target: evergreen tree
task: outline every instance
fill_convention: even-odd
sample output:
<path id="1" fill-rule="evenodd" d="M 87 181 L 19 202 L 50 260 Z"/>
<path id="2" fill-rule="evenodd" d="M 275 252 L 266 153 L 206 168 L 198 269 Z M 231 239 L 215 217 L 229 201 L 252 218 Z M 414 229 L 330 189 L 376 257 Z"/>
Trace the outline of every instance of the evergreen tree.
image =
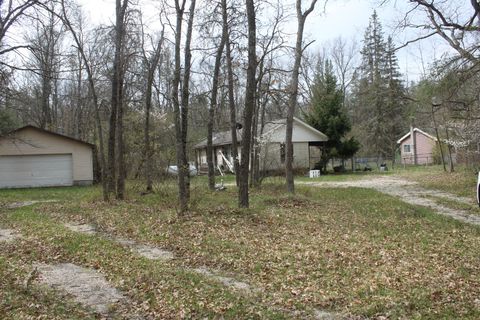
<path id="1" fill-rule="evenodd" d="M 351 128 L 351 123 L 342 105 L 343 99 L 343 93 L 337 84 L 337 79 L 333 71 L 332 63 L 327 59 L 323 66 L 321 63 L 317 68 L 317 70 L 312 88 L 312 99 L 309 111 L 304 116 L 306 122 L 327 135 L 329 140 L 326 143 L 320 161 L 317 165 L 324 173 L 329 160 L 334 157 L 339 157 L 343 158 L 350 157 L 358 150 L 358 142 L 352 138 L 345 141 L 344 138 Z"/>
<path id="2" fill-rule="evenodd" d="M 403 99 L 405 90 L 402 83 L 392 40 L 390 37 L 385 41 L 380 21 L 375 11 L 371 18 L 363 40 L 364 45 L 361 51 L 362 61 L 357 73 L 357 77 L 354 86 L 354 103 L 355 113 L 354 122 L 362 144 L 364 153 L 375 154 L 382 157 L 393 157 L 396 149 L 396 141 L 405 128 L 404 104 Z"/>

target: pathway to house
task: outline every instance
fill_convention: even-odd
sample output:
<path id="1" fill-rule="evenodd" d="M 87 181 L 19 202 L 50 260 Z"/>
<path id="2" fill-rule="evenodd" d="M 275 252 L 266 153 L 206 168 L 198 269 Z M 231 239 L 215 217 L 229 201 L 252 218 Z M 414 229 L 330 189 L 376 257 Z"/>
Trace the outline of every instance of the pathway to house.
<path id="1" fill-rule="evenodd" d="M 47 285 L 55 289 L 59 289 L 73 296 L 76 301 L 83 305 L 90 307 L 96 312 L 103 315 L 108 315 L 114 305 L 120 302 L 124 303 L 128 300 L 123 294 L 109 283 L 101 273 L 95 270 L 68 263 L 54 264 L 42 264 L 38 263 L 33 265 L 38 273 L 38 280 L 42 283 Z"/>
<path id="2" fill-rule="evenodd" d="M 95 270 L 70 263 L 53 264 L 33 263 L 33 269 L 25 281 L 27 284 L 34 280 L 61 292 L 68 293 L 79 303 L 94 310 L 98 314 L 107 317 L 117 314 L 113 308 L 128 304 L 128 300 L 123 293 L 109 283 L 105 278 L 103 274 Z M 174 258 L 173 252 L 157 247 L 138 243 L 133 240 L 123 238 L 100 232 L 93 225 L 84 223 L 64 223 L 65 227 L 72 231 L 88 235 L 99 235 L 118 243 L 125 247 L 150 260 L 161 260 L 166 261 Z M 186 269 L 191 272 L 196 273 L 219 283 L 239 293 L 248 295 L 262 292 L 262 290 L 245 282 L 238 280 L 236 276 L 226 276 L 224 272 L 218 270 L 214 270 L 204 267 Z M 311 314 L 300 311 L 293 311 L 286 309 L 274 308 L 294 318 L 324 320 L 344 319 L 344 315 L 332 313 L 317 309 L 313 309 Z M 13 229 L 0 229 L 0 242 L 11 242 L 22 236 Z M 44 202 L 56 202 L 56 200 L 51 201 L 27 201 L 8 204 L 7 208 L 13 209 Z M 128 319 L 144 319 L 139 314 L 127 314 Z"/>
<path id="3" fill-rule="evenodd" d="M 298 182 L 296 183 L 318 187 L 334 187 L 345 188 L 350 187 L 371 188 L 383 193 L 397 197 L 410 204 L 424 206 L 433 209 L 436 213 L 450 217 L 463 222 L 476 225 L 480 225 L 480 215 L 470 214 L 464 210 L 458 209 L 453 209 L 440 204 L 434 201 L 431 197 L 441 198 L 465 204 L 473 205 L 473 200 L 464 197 L 460 197 L 444 192 L 426 189 L 421 187 L 415 182 L 396 177 L 385 176 L 369 177 L 369 179 L 337 182 Z"/>
<path id="4" fill-rule="evenodd" d="M 8 209 L 14 209 L 29 206 L 39 203 L 45 203 L 58 202 L 58 200 L 57 200 L 51 199 L 53 200 L 39 200 L 25 201 L 9 203 L 4 205 L 3 206 Z M 0 203 L 0 207 L 2 206 Z"/>
<path id="5" fill-rule="evenodd" d="M 174 254 L 164 249 L 149 245 L 139 244 L 133 240 L 122 238 L 101 233 L 96 231 L 94 226 L 89 224 L 78 224 L 66 223 L 65 226 L 72 231 L 91 235 L 95 234 L 102 235 L 130 249 L 140 255 L 148 259 L 155 260 L 170 260 L 174 258 Z M 188 271 L 196 273 L 222 284 L 242 294 L 248 295 L 261 292 L 262 290 L 247 283 L 236 279 L 237 277 L 225 276 L 223 272 L 216 270 L 212 270 L 204 266 L 197 268 L 187 268 Z M 332 313 L 317 309 L 313 309 L 313 314 L 309 315 L 304 313 L 287 310 L 278 310 L 290 315 L 295 318 L 322 320 L 328 320 L 343 319 L 344 315 Z M 76 270 L 81 275 L 85 275 L 84 279 L 79 281 L 83 283 L 91 283 L 90 278 L 97 279 L 98 275 L 93 274 L 87 270 L 82 270 L 72 264 L 60 265 L 60 269 L 66 268 L 74 272 Z M 121 296 L 117 296 L 114 291 L 109 288 L 105 294 L 113 293 L 107 302 L 111 302 L 116 299 L 122 300 Z M 91 305 L 94 309 L 103 308 L 107 303 L 103 303 L 101 306 Z M 88 301 L 82 301 L 83 297 L 81 297 L 77 300 L 89 306 Z M 67 287 L 67 291 L 72 288 Z M 54 279 L 53 282 L 58 281 Z"/>

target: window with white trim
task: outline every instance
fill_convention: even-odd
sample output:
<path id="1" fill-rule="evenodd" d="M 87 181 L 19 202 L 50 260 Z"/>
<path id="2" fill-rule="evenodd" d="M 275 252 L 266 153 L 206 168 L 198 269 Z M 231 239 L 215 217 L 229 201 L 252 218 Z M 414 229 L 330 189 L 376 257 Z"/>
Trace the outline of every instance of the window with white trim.
<path id="1" fill-rule="evenodd" d="M 403 147 L 403 152 L 406 153 L 410 153 L 411 151 L 411 145 L 407 144 L 406 143 Z"/>

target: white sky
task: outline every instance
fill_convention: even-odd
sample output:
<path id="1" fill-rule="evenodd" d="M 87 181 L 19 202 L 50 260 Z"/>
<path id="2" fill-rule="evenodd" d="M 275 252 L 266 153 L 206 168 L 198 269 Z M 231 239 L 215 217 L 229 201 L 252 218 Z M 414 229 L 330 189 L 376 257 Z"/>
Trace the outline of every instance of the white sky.
<path id="1" fill-rule="evenodd" d="M 381 0 L 329 0 L 324 8 L 324 1 L 320 0 L 313 14 L 308 17 L 305 34 L 307 41 L 316 40 L 309 50 L 319 50 L 329 42 L 340 36 L 347 40 L 354 39 L 359 42 L 358 46 L 360 50 L 363 37 L 373 10 L 377 10 L 386 37 L 390 34 L 393 38 L 397 46 L 409 39 L 415 38 L 415 33 L 394 29 L 397 23 L 408 9 L 408 0 L 391 0 L 379 7 Z M 426 68 L 431 61 L 451 50 L 439 39 L 429 39 L 409 46 L 398 51 L 399 65 L 406 80 L 416 80 L 422 75 L 422 63 Z M 90 20 L 94 23 L 112 24 L 114 15 L 114 6 L 115 0 L 78 0 Z M 137 0 L 147 16 L 146 21 L 157 22 L 158 10 L 154 7 L 160 1 L 150 0 Z M 296 26 L 293 22 L 290 26 L 286 26 L 287 30 L 295 31 Z M 280 0 L 291 6 L 295 0 Z M 305 7 L 309 1 L 304 1 Z"/>

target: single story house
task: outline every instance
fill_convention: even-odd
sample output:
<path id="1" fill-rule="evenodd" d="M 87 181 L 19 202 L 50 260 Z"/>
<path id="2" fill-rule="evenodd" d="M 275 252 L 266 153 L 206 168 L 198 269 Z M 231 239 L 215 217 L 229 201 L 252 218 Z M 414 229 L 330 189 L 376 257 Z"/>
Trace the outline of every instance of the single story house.
<path id="1" fill-rule="evenodd" d="M 292 139 L 294 152 L 294 161 L 293 165 L 295 169 L 312 169 L 320 159 L 321 151 L 324 142 L 329 139 L 326 135 L 297 118 L 294 118 Z M 261 147 L 260 158 L 260 165 L 262 170 L 279 170 L 284 168 L 285 154 L 286 119 L 279 119 L 265 124 L 263 132 L 258 141 Z M 214 151 L 214 163 L 215 167 L 219 166 L 229 170 L 233 164 L 231 131 L 214 133 L 212 140 Z M 207 166 L 207 139 L 205 139 L 194 146 L 195 150 L 197 167 L 204 168 Z M 238 152 L 240 158 L 241 144 L 241 134 L 242 128 L 236 131 L 239 144 Z"/>
<path id="2" fill-rule="evenodd" d="M 409 132 L 400 138 L 397 142 L 397 144 L 400 144 L 401 160 L 401 164 L 432 164 L 434 160 L 433 150 L 437 142 L 437 138 L 417 128 L 412 127 Z"/>
<path id="3" fill-rule="evenodd" d="M 0 137 L 0 188 L 44 187 L 52 186 L 90 185 L 93 181 L 93 145 L 70 137 L 28 125 Z"/>

